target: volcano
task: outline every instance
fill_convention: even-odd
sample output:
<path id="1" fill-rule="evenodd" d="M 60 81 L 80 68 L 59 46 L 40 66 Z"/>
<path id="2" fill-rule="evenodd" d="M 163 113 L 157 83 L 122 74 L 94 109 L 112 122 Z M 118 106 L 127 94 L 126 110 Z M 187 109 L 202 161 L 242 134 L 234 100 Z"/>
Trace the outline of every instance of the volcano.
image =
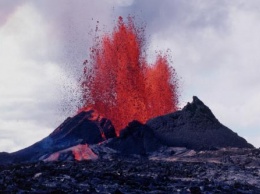
<path id="1" fill-rule="evenodd" d="M 125 128 L 121 130 L 120 134 L 117 138 L 115 130 L 111 121 L 102 117 L 94 110 L 83 111 L 71 118 L 68 118 L 48 136 L 42 140 L 22 150 L 12 153 L 0 153 L 1 163 L 34 162 L 42 160 L 46 161 L 71 159 L 72 160 L 96 159 L 101 152 L 106 154 L 115 153 L 119 155 L 131 155 L 133 154 L 142 156 L 150 154 L 157 151 L 163 147 L 183 147 L 194 150 L 209 150 L 229 147 L 246 148 L 254 148 L 247 141 L 219 122 L 208 107 L 197 97 L 193 97 L 193 102 L 186 105 L 182 110 L 169 114 L 149 119 L 145 125 L 138 121 L 131 121 Z"/>

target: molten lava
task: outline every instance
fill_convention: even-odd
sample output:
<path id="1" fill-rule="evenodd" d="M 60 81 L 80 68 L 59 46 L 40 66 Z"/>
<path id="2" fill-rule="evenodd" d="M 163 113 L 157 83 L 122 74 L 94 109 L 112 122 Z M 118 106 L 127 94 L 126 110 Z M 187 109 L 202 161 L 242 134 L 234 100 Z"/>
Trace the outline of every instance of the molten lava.
<path id="1" fill-rule="evenodd" d="M 111 34 L 106 34 L 101 39 L 97 40 L 95 45 L 91 49 L 90 59 L 84 62 L 84 77 L 82 82 L 84 106 L 79 110 L 81 111 L 90 107 L 96 110 L 107 118 L 111 120 L 117 131 L 117 133 L 131 121 L 136 120 L 143 122 L 152 117 L 165 114 L 177 110 L 178 99 L 177 86 L 178 85 L 174 69 L 170 65 L 167 56 L 158 55 L 154 65 L 148 65 L 145 59 L 144 43 L 145 45 L 144 32 L 142 27 L 136 27 L 132 18 L 128 18 L 127 22 L 124 22 L 122 17 L 119 17 L 118 23 Z"/>

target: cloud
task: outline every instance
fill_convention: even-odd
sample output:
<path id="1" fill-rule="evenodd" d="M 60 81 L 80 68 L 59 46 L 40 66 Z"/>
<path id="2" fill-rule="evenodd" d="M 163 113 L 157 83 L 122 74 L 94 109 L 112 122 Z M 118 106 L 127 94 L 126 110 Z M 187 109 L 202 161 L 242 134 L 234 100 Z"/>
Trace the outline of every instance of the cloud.
<path id="1" fill-rule="evenodd" d="M 17 120 L 13 119 L 12 121 L 8 121 L 0 119 L 1 132 L 0 137 L 0 145 L 1 151 L 4 151 L 13 152 L 30 145 L 42 139 L 48 135 L 49 128 L 47 128 L 43 126 L 39 126 L 37 122 L 33 122 L 30 120 Z"/>
<path id="2" fill-rule="evenodd" d="M 0 27 L 5 24 L 5 23 L 8 19 L 16 10 L 18 8 L 26 1 L 22 0 L 14 0 L 12 1 L 0 1 L 0 7 L 3 9 L 0 9 Z"/>
<path id="3" fill-rule="evenodd" d="M 79 95 L 80 95 L 77 81 L 82 74 L 83 62 L 89 57 L 89 50 L 93 43 L 94 38 L 107 31 L 111 30 L 115 21 L 113 20 L 115 12 L 113 11 L 115 6 L 125 6 L 129 4 L 129 0 L 119 1 L 115 0 L 111 1 L 101 0 L 102 1 L 82 0 L 73 1 L 67 0 L 63 0 L 51 1 L 42 0 L 38 1 L 34 1 L 33 6 L 49 25 L 52 31 L 52 35 L 55 39 L 60 48 L 56 50 L 53 60 L 58 63 L 64 72 L 64 76 L 60 79 L 64 84 L 60 91 L 63 95 L 59 104 L 59 108 L 63 115 L 69 115 L 74 114 L 79 104 Z"/>
<path id="4" fill-rule="evenodd" d="M 42 61 L 41 58 L 48 58 L 49 54 L 56 49 L 55 45 L 49 49 L 48 40 L 52 40 L 48 26 L 46 22 L 35 10 L 30 4 L 24 4 L 18 8 L 14 14 L 8 18 L 8 21 L 0 28 L 0 58 L 1 62 L 0 73 L 0 113 L 1 111 L 0 123 L 1 137 L 0 135 L 1 150 L 10 151 L 30 145 L 34 141 L 41 138 L 43 134 L 47 135 L 61 120 L 57 115 L 57 103 L 59 100 L 56 92 L 59 85 L 59 79 L 56 79 L 62 72 L 58 65 L 47 60 Z"/>
<path id="5" fill-rule="evenodd" d="M 95 30 L 97 26 L 100 30 L 108 30 L 112 28 L 113 19 L 112 19 L 113 1 L 107 1 L 103 0 L 99 1 L 83 0 L 72 1 L 68 0 L 64 0 L 50 1 L 41 0 L 33 2 L 34 6 L 37 10 L 48 23 L 53 30 L 53 33 L 58 40 L 61 47 L 61 52 L 59 58 L 62 62 L 66 62 L 63 64 L 63 68 L 68 68 L 69 70 L 78 69 L 79 64 L 81 64 L 88 55 L 89 48 L 96 33 L 98 33 Z M 125 3 L 128 1 L 122 1 L 121 3 Z"/>

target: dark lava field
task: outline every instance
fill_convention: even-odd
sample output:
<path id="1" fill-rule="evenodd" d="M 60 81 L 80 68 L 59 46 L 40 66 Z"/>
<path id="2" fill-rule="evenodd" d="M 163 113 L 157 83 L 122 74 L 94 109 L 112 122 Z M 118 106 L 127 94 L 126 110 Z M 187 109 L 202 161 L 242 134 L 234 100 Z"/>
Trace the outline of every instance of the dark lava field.
<path id="1" fill-rule="evenodd" d="M 1 193 L 105 193 L 112 193 L 116 194 L 123 193 L 260 193 L 260 171 L 259 167 L 250 167 L 243 165 L 231 164 L 230 162 L 224 163 L 195 162 L 179 161 L 172 161 L 152 160 L 144 157 L 140 158 L 115 158 L 94 160 L 90 161 L 42 162 L 26 164 L 16 164 L 4 166 L 0 166 L 0 187 Z"/>

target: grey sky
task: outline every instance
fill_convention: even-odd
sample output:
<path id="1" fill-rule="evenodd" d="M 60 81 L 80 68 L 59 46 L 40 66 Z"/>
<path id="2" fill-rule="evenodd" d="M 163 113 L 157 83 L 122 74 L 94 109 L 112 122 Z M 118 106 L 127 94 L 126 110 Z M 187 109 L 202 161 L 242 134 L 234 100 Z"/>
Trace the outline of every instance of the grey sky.
<path id="1" fill-rule="evenodd" d="M 129 14 L 136 15 L 137 20 L 145 22 L 147 27 L 148 53 L 149 61 L 154 60 L 154 50 L 171 50 L 173 65 L 181 79 L 182 91 L 181 106 L 190 101 L 192 96 L 196 95 L 210 107 L 220 121 L 256 146 L 260 147 L 260 123 L 258 119 L 260 112 L 260 65 L 259 67 L 260 57 L 258 53 L 260 49 L 260 2 L 256 0 L 247 1 L 243 0 L 226 1 L 222 0 L 193 0 L 189 1 L 177 0 L 140 0 L 86 1 L 52 0 L 26 1 L 18 0 L 14 1 L 2 0 L 0 4 L 0 143 L 0 151 L 14 151 L 29 145 L 46 136 L 64 120 L 67 116 L 71 116 L 75 113 L 79 95 L 77 85 L 77 79 L 82 67 L 82 62 L 87 58 L 88 49 L 91 45 L 93 32 L 98 20 L 101 31 L 110 31 L 119 15 L 125 16 Z"/>

